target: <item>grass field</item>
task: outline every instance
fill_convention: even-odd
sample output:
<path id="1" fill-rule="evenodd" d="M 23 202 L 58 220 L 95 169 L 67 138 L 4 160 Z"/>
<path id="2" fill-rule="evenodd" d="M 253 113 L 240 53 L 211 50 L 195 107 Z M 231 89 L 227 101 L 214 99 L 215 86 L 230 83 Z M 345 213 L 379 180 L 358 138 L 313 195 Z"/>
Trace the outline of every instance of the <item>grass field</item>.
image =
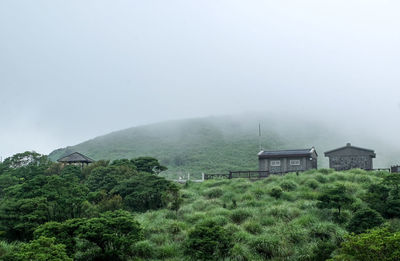
<path id="1" fill-rule="evenodd" d="M 177 213 L 170 210 L 149 211 L 145 213 L 136 215 L 138 220 L 143 226 L 146 240 L 141 242 L 143 249 L 152 249 L 152 251 L 142 251 L 148 256 L 143 256 L 144 259 L 159 259 L 180 260 L 185 259 L 183 251 L 187 235 L 195 225 L 206 220 L 211 220 L 223 226 L 233 237 L 234 246 L 230 253 L 228 260 L 260 260 L 264 259 L 279 260 L 325 260 L 340 243 L 348 233 L 346 227 L 353 214 L 354 210 L 364 204 L 361 199 L 368 186 L 373 183 L 379 183 L 386 174 L 382 172 L 368 172 L 360 170 L 354 170 L 343 172 L 335 172 L 331 170 L 323 169 L 301 173 L 298 177 L 294 173 L 283 176 L 272 176 L 268 178 L 256 181 L 250 181 L 246 179 L 220 180 L 211 180 L 200 183 L 192 183 L 183 186 L 182 191 L 184 202 Z M 340 223 L 335 218 L 336 209 L 321 209 L 317 207 L 317 198 L 323 189 L 342 183 L 355 199 L 355 203 L 350 207 L 342 211 Z M 280 188 L 283 192 L 279 198 L 272 197 L 274 188 Z"/>

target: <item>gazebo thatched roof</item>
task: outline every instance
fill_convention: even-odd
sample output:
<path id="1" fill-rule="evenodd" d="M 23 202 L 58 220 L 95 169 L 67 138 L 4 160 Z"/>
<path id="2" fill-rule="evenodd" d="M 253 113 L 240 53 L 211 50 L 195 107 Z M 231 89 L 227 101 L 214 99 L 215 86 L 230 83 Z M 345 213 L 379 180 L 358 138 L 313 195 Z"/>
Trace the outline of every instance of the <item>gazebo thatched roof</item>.
<path id="1" fill-rule="evenodd" d="M 57 160 L 58 162 L 67 163 L 89 163 L 87 164 L 94 162 L 94 160 L 78 152 L 75 152 L 71 154 L 63 157 Z"/>

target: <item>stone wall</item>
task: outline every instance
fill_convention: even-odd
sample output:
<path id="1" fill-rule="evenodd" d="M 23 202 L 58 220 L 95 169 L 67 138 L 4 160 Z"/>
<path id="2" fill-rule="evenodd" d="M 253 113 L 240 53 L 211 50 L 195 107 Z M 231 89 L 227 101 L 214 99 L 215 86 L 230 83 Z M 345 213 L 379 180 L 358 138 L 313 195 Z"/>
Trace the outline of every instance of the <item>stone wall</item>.
<path id="1" fill-rule="evenodd" d="M 336 170 L 346 170 L 355 168 L 366 169 L 372 169 L 372 158 L 368 156 L 330 156 L 329 159 L 329 164 L 330 168 L 332 168 Z"/>

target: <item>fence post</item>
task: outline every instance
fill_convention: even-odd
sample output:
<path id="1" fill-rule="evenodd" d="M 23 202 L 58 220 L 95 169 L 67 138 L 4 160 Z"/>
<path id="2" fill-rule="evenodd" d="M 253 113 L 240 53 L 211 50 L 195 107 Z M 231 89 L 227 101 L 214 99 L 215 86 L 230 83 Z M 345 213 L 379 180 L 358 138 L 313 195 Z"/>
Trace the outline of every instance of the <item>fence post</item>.
<path id="1" fill-rule="evenodd" d="M 229 171 L 229 179 L 232 179 L 232 173 L 233 172 Z"/>
<path id="2" fill-rule="evenodd" d="M 206 180 L 205 179 L 205 175 L 206 174 L 202 173 L 202 181 Z"/>

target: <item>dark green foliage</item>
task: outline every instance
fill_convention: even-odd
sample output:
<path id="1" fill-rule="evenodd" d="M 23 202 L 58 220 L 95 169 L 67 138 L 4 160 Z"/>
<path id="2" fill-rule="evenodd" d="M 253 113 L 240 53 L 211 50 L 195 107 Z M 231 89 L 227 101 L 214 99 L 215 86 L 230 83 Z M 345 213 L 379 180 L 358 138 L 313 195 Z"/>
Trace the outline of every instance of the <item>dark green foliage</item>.
<path id="1" fill-rule="evenodd" d="M 366 201 L 371 208 L 386 216 L 387 206 L 388 201 L 390 193 L 390 188 L 386 186 L 383 184 L 371 184 L 369 187 L 367 192 L 363 199 Z"/>
<path id="2" fill-rule="evenodd" d="M 125 260 L 125 256 L 134 256 L 131 252 L 131 245 L 143 239 L 142 230 L 138 222 L 134 220 L 133 216 L 128 212 L 120 210 L 113 212 L 106 212 L 99 217 L 88 219 L 73 219 L 62 223 L 50 222 L 39 227 L 35 232 L 35 237 L 39 237 L 43 236 L 50 237 L 55 237 L 57 242 L 65 244 L 70 255 L 75 254 L 75 260 Z M 91 252 L 86 250 L 91 248 Z"/>
<path id="3" fill-rule="evenodd" d="M 45 198 L 41 197 L 42 198 L 16 199 L 2 200 L 0 207 L 0 230 L 3 231 L 3 237 L 10 240 L 28 240 L 32 238 L 32 234 L 35 228 L 41 224 L 46 223 L 44 222 L 49 221 L 47 201 Z"/>
<path id="4" fill-rule="evenodd" d="M 265 260 L 274 258 L 274 257 L 278 258 L 279 248 L 282 244 L 278 238 L 274 237 L 262 236 L 258 236 L 253 239 L 250 243 L 251 248 Z"/>
<path id="5" fill-rule="evenodd" d="M 41 237 L 28 243 L 22 244 L 17 247 L 11 252 L 4 256 L 0 260 L 9 261 L 26 261 L 30 260 L 39 261 L 72 261 L 73 259 L 69 257 L 66 253 L 65 249 L 65 245 L 61 244 L 56 244 L 54 238 Z"/>
<path id="6" fill-rule="evenodd" d="M 247 218 L 251 217 L 251 213 L 248 211 L 244 209 L 235 209 L 237 210 L 232 210 L 230 217 L 233 222 L 239 224 L 246 220 Z"/>
<path id="7" fill-rule="evenodd" d="M 38 174 L 34 178 L 30 179 L 23 183 L 8 188 L 5 196 L 0 203 L 0 226 L 6 234 L 6 237 L 11 239 L 26 240 L 32 238 L 32 233 L 35 227 L 48 221 L 62 221 L 70 218 L 79 217 L 83 210 L 83 203 L 86 197 L 87 189 L 84 185 L 80 184 L 77 179 L 71 179 L 70 177 L 52 176 L 47 176 Z"/>
<path id="8" fill-rule="evenodd" d="M 296 189 L 297 187 L 297 186 L 294 182 L 290 181 L 285 181 L 281 183 L 280 186 L 284 191 L 292 191 Z"/>
<path id="9" fill-rule="evenodd" d="M 274 189 L 273 187 L 269 193 L 269 195 L 277 199 L 280 198 L 283 192 L 281 188 L 279 187 L 274 187 Z"/>
<path id="10" fill-rule="evenodd" d="M 0 197 L 0 238 L 7 240 L 33 241 L 22 243 L 20 249 L 24 249 L 25 253 L 18 251 L 5 251 L 2 255 L 13 252 L 7 260 L 65 260 L 72 260 L 125 260 L 135 258 L 133 246 L 137 241 L 143 240 L 142 229 L 130 213 L 122 210 L 124 208 L 136 211 L 143 211 L 165 207 L 175 211 L 175 219 L 182 202 L 180 191 L 180 186 L 154 174 L 164 168 L 153 158 L 142 158 L 134 160 L 118 160 L 111 163 L 104 161 L 97 162 L 82 169 L 73 165 L 64 166 L 60 164 L 50 162 L 46 157 L 36 153 L 25 152 L 6 159 L 4 163 L 0 163 Z M 144 169 L 149 172 L 138 173 L 134 162 Z M 164 256 L 168 256 L 170 251 L 166 248 L 159 252 Z M 36 254 L 32 252 L 33 247 L 37 248 Z M 146 255 L 142 251 L 140 256 Z M 60 256 L 54 255 L 56 251 Z"/>
<path id="11" fill-rule="evenodd" d="M 205 196 L 210 199 L 217 198 L 221 197 L 224 193 L 222 189 L 218 188 L 212 188 L 208 190 L 207 189 L 204 193 L 204 197 Z"/>
<path id="12" fill-rule="evenodd" d="M 310 260 L 317 261 L 324 261 L 330 258 L 332 253 L 338 246 L 337 244 L 329 240 L 320 240 L 318 241 L 317 242 L 317 246 L 315 251 L 310 259 Z"/>
<path id="13" fill-rule="evenodd" d="M 306 185 L 312 189 L 314 189 L 314 190 L 318 188 L 319 186 L 319 182 L 317 180 L 313 179 L 310 179 L 306 181 L 305 185 Z"/>
<path id="14" fill-rule="evenodd" d="M 383 217 L 388 218 L 400 218 L 400 193 L 397 182 L 398 180 L 398 174 L 390 174 L 384 178 L 383 182 L 378 184 L 372 184 L 370 185 L 366 194 L 363 199 L 366 201 L 371 208 L 379 212 Z"/>
<path id="15" fill-rule="evenodd" d="M 134 244 L 132 252 L 133 250 L 134 255 L 140 258 L 146 259 L 150 259 L 154 257 L 155 253 L 154 249 L 155 249 L 154 245 L 152 245 L 149 241 L 145 240 L 146 241 L 140 241 Z"/>
<path id="16" fill-rule="evenodd" d="M 57 242 L 62 244 L 66 246 L 67 253 L 70 257 L 74 254 L 76 242 L 76 233 L 78 229 L 86 219 L 76 218 L 78 219 L 70 219 L 65 221 L 61 223 L 59 222 L 48 222 L 44 224 L 39 226 L 34 232 L 34 238 L 38 239 L 41 237 L 56 238 Z"/>
<path id="17" fill-rule="evenodd" d="M 367 208 L 363 208 L 361 209 L 356 211 L 352 218 L 351 219 L 348 226 L 348 230 L 357 234 L 365 232 L 368 229 L 370 229 L 380 225 L 384 223 L 384 219 L 382 217 L 377 211 Z"/>
<path id="18" fill-rule="evenodd" d="M 376 260 L 383 261 L 395 261 L 399 260 L 400 254 L 400 232 L 393 233 L 387 228 L 377 228 L 368 232 L 357 235 L 351 235 L 347 237 L 346 241 L 342 243 L 341 247 L 333 258 L 332 260 L 368 260 L 372 261 Z"/>
<path id="19" fill-rule="evenodd" d="M 384 179 L 383 183 L 388 186 L 392 188 L 393 192 L 393 193 L 398 195 L 400 192 L 400 175 L 397 173 L 394 173 L 387 175 Z"/>
<path id="20" fill-rule="evenodd" d="M 230 250 L 233 246 L 232 239 L 227 232 L 222 226 L 218 225 L 214 222 L 210 221 L 205 221 L 195 226 L 195 228 L 189 232 L 186 242 L 185 247 L 185 253 L 191 257 L 196 260 L 220 260 L 228 256 Z"/>
<path id="21" fill-rule="evenodd" d="M 115 212 L 107 212 L 103 214 L 98 218 L 94 218 L 86 220 L 80 225 L 76 232 L 77 237 L 90 243 L 94 244 L 101 249 L 101 254 L 95 258 L 98 260 L 123 260 L 124 255 L 130 251 L 130 245 L 142 239 L 142 235 L 139 223 L 135 221 L 130 213 L 122 211 L 117 211 Z"/>
<path id="22" fill-rule="evenodd" d="M 330 187 L 326 188 L 318 198 L 319 201 L 317 206 L 320 208 L 335 208 L 338 210 L 338 214 L 340 215 L 342 208 L 349 206 L 354 200 L 344 185 L 337 185 L 334 187 Z"/>
<path id="23" fill-rule="evenodd" d="M 113 161 L 112 160 L 111 166 L 124 167 L 129 168 L 133 170 L 137 170 L 137 168 L 133 161 L 134 160 L 124 159 L 118 159 Z"/>
<path id="24" fill-rule="evenodd" d="M 86 183 L 88 187 L 91 191 L 104 190 L 108 192 L 114 188 L 118 183 L 131 177 L 137 174 L 135 170 L 125 166 L 119 165 L 113 165 L 105 167 L 98 167 L 92 170 L 88 178 Z"/>
<path id="25" fill-rule="evenodd" d="M 71 165 L 66 165 L 60 172 L 61 176 L 62 176 L 68 179 L 77 179 L 81 180 L 84 178 L 82 172 L 81 168 L 79 166 Z M 59 164 L 56 165 L 59 166 Z"/>
<path id="26" fill-rule="evenodd" d="M 114 188 L 111 192 L 113 194 L 119 194 L 123 199 L 124 206 L 128 209 L 134 211 L 145 211 L 151 209 L 158 209 L 166 206 L 168 202 L 164 202 L 163 198 L 165 194 L 170 192 L 175 189 L 174 184 L 164 178 L 153 175 L 146 173 L 140 173 L 133 176 L 129 179 L 123 181 L 116 186 Z"/>
<path id="27" fill-rule="evenodd" d="M 136 167 L 138 171 L 140 171 L 154 174 L 158 174 L 163 171 L 167 170 L 167 167 L 161 165 L 157 159 L 150 157 L 138 157 L 140 158 L 132 159 L 131 161 Z"/>

